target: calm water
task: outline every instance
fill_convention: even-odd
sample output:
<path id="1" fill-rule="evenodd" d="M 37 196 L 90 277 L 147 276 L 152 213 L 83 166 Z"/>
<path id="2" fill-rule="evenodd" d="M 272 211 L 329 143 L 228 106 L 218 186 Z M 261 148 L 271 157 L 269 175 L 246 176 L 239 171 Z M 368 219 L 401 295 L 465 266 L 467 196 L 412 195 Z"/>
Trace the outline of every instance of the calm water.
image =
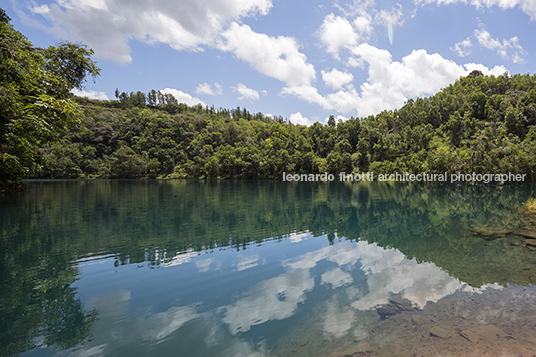
<path id="1" fill-rule="evenodd" d="M 426 316 L 425 328 L 438 321 L 444 321 L 444 330 L 453 327 L 459 314 L 466 322 L 486 311 L 494 311 L 496 320 L 489 316 L 485 323 L 499 324 L 516 311 L 519 316 L 536 315 L 533 286 L 536 282 L 536 254 L 512 237 L 487 240 L 470 233 L 469 228 L 485 226 L 514 227 L 520 224 L 516 209 L 536 193 L 531 185 L 501 186 L 383 184 L 379 183 L 297 183 L 262 181 L 32 181 L 28 194 L 0 199 L 0 355 L 47 356 L 58 355 L 93 356 L 324 356 L 365 341 L 373 350 L 392 347 L 396 336 L 410 336 L 419 320 L 415 316 Z M 409 300 L 413 307 L 387 316 L 382 315 L 381 307 L 395 297 Z M 444 306 L 456 302 L 456 314 Z"/>

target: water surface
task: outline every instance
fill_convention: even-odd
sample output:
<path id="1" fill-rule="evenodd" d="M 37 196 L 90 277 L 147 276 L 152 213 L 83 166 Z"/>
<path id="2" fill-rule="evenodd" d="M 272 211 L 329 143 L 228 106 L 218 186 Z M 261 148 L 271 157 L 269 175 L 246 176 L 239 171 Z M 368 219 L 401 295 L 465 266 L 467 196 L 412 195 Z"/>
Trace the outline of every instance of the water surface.
<path id="1" fill-rule="evenodd" d="M 536 315 L 533 285 L 536 281 L 536 254 L 513 236 L 485 239 L 470 232 L 471 227 L 494 226 L 512 228 L 519 225 L 518 207 L 535 193 L 530 185 L 475 186 L 363 183 L 299 183 L 258 181 L 109 181 L 31 181 L 29 193 L 0 200 L 0 316 L 0 354 L 38 356 L 66 355 L 161 356 L 324 356 L 349 348 L 363 348 L 369 353 L 407 355 L 423 351 L 430 355 L 445 342 L 444 348 L 466 348 L 461 354 L 476 346 L 468 334 L 483 326 L 497 327 L 506 335 L 497 344 L 506 348 L 513 339 L 530 352 L 534 343 L 517 328 L 536 329 Z M 428 333 L 439 326 L 447 335 L 439 337 Z M 495 342 L 479 339 L 481 346 Z"/>

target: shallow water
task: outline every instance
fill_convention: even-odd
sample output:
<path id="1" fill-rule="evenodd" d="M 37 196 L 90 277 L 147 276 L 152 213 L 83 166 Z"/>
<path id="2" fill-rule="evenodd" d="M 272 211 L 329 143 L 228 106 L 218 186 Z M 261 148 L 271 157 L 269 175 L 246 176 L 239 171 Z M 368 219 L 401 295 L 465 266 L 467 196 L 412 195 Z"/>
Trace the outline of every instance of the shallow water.
<path id="1" fill-rule="evenodd" d="M 512 229 L 520 225 L 519 206 L 535 193 L 530 185 L 479 186 L 387 184 L 377 183 L 297 183 L 262 181 L 133 181 L 31 181 L 29 193 L 0 200 L 0 317 L 0 355 L 223 356 L 323 356 L 348 349 L 374 355 L 452 355 L 514 353 L 531 356 L 536 348 L 532 335 L 536 325 L 536 254 L 513 235 L 488 240 L 470 232 L 468 228 L 494 226 Z"/>

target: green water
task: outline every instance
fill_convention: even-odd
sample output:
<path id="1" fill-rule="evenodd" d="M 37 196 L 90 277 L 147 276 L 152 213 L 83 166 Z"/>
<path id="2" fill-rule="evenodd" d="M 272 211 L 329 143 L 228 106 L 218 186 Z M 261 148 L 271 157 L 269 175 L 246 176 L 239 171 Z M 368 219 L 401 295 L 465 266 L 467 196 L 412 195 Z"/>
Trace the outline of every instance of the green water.
<path id="1" fill-rule="evenodd" d="M 493 290 L 531 289 L 536 282 L 536 253 L 511 236 L 488 240 L 470 233 L 469 228 L 487 226 L 514 228 L 519 225 L 518 207 L 535 193 L 531 185 L 424 185 L 369 183 L 298 183 L 263 181 L 30 181 L 28 193 L 0 198 L 0 355 L 49 356 L 55 355 L 98 356 L 326 356 L 331 352 L 360 341 L 368 341 L 375 348 L 374 326 L 383 323 L 376 310 L 395 294 L 411 301 L 417 313 L 446 299 Z"/>

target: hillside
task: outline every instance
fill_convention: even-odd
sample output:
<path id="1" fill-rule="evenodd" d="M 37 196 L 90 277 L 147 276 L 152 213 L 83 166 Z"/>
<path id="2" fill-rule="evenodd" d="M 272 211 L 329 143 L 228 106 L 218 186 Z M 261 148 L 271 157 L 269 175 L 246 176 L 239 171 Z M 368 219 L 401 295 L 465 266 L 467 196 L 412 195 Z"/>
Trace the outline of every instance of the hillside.
<path id="1" fill-rule="evenodd" d="M 536 180 L 536 76 L 524 75 L 485 76 L 476 71 L 443 89 L 433 97 L 410 100 L 398 110 L 382 112 L 378 115 L 336 122 L 332 116 L 326 125 L 316 123 L 310 127 L 295 125 L 279 117 L 273 118 L 239 108 L 229 110 L 179 104 L 172 96 L 153 91 L 145 93 L 117 94 L 118 100 L 102 101 L 75 98 L 83 109 L 79 124 L 72 126 L 53 141 L 41 145 L 41 168 L 33 174 L 32 178 L 195 178 L 226 179 L 282 179 L 282 172 L 299 173 L 373 172 L 378 173 L 406 172 L 411 173 L 524 173 L 530 181 Z"/>

